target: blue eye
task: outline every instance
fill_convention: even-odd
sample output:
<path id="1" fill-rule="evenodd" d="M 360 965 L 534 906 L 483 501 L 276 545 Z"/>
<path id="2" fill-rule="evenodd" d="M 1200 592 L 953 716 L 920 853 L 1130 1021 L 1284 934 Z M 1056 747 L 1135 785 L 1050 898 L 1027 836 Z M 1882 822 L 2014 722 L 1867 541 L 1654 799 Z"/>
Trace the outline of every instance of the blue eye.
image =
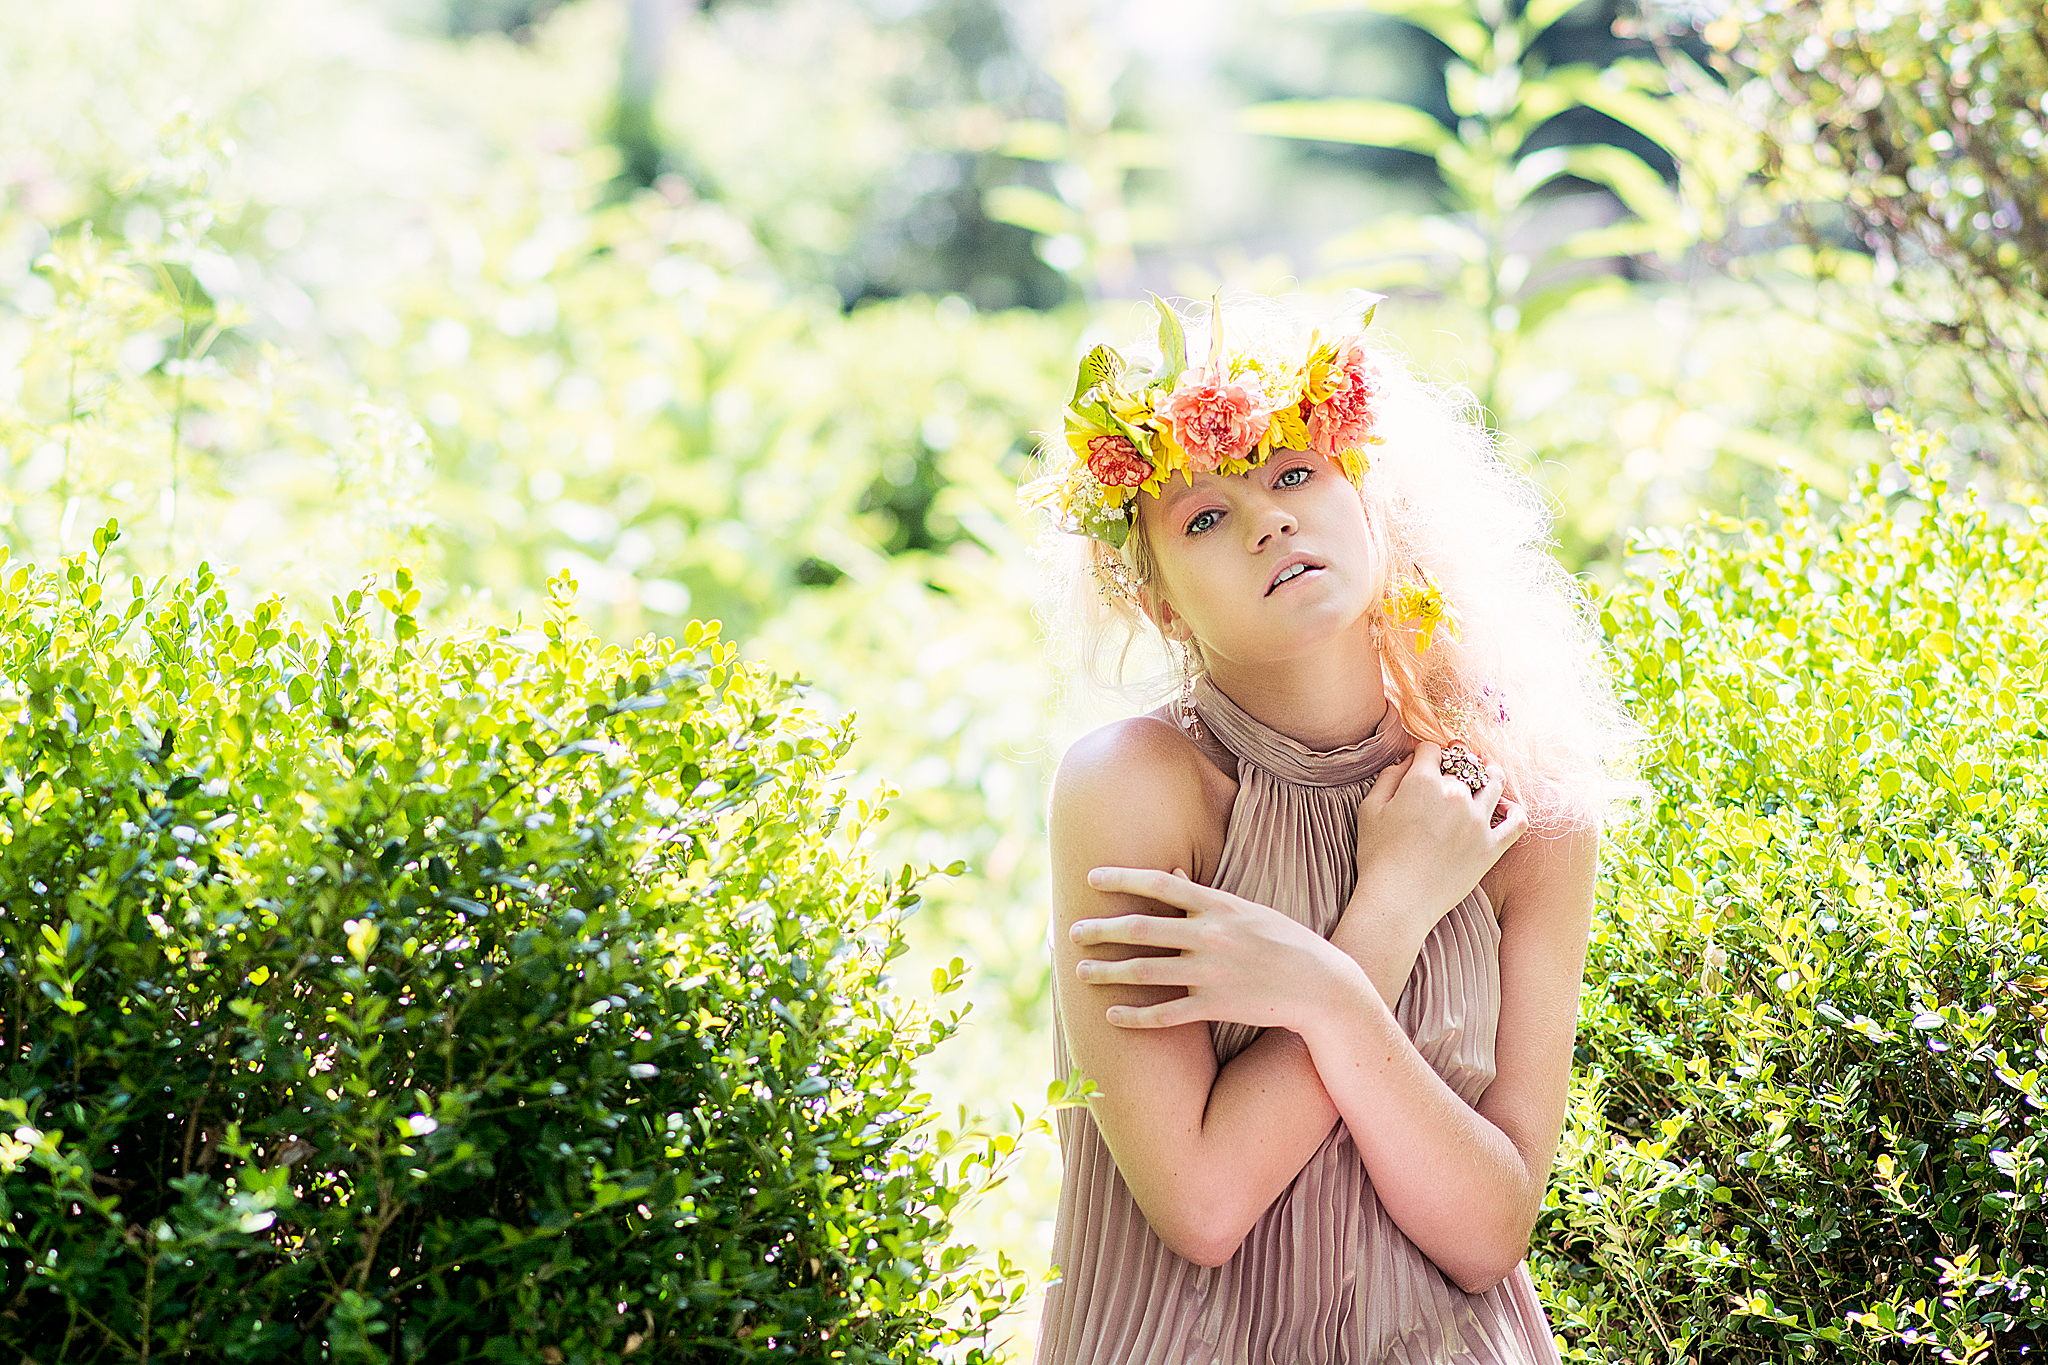
<path id="1" fill-rule="evenodd" d="M 1308 466 L 1294 466 L 1282 472 L 1273 484 L 1277 488 L 1290 488 L 1299 486 L 1309 480 L 1312 472 Z"/>
<path id="2" fill-rule="evenodd" d="M 1184 529 L 1186 534 L 1192 535 L 1199 534 L 1211 528 L 1220 517 L 1221 513 L 1213 509 L 1208 509 L 1197 514 L 1189 521 Z"/>

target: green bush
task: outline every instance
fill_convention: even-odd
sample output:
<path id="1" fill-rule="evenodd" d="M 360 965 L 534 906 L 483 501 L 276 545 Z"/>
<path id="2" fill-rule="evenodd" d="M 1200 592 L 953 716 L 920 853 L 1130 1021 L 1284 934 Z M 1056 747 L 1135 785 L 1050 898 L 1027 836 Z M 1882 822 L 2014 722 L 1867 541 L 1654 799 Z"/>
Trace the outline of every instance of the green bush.
<path id="1" fill-rule="evenodd" d="M 16 568 L 0 584 L 0 1124 L 0 1346 L 29 1361 L 494 1361 L 923 1359 L 1001 1286 L 946 1243 L 950 1215 L 990 1154 L 938 1134 L 911 1072 L 955 1023 L 894 999 L 885 973 L 918 878 L 875 873 L 854 845 L 883 812 L 865 802 L 835 838 L 846 795 L 829 786 L 852 729 L 822 724 L 709 626 L 627 648 L 599 646 L 570 616 L 574 585 L 558 578 L 541 628 L 419 635 L 409 574 L 343 599 L 317 628 L 267 602 L 241 612 L 209 570 L 115 601 L 100 572 L 112 525 L 56 574 Z"/>
<path id="2" fill-rule="evenodd" d="M 1648 738 L 1648 810 L 1609 847 L 1581 1022 L 1577 1095 L 1538 1237 L 1538 1267 L 1558 1330 L 1579 1360 L 2021 1360 L 2048 1334 L 2048 1135 L 2041 1118 L 2048 1061 L 2048 931 L 2041 901 L 2048 860 L 2041 794 L 2048 783 L 2048 514 L 1951 492 L 1929 462 L 1929 440 L 1902 430 L 1889 476 L 1869 475 L 1841 515 L 1822 516 L 1811 493 L 1787 500 L 1781 526 L 1726 523 L 1656 545 L 1656 564 L 1608 599 L 1604 623 Z"/>

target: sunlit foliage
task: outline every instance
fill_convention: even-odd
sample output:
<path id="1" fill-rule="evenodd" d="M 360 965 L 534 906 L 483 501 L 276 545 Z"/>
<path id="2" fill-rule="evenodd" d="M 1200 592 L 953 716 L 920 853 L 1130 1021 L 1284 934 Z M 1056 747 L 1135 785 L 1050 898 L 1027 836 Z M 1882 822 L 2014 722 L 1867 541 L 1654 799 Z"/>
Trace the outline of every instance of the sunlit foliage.
<path id="1" fill-rule="evenodd" d="M 1901 431 L 1897 477 L 1868 474 L 1839 518 L 1822 515 L 1810 491 L 1789 498 L 1781 527 L 1736 522 L 1662 539 L 1651 568 L 1609 598 L 1603 616 L 1634 710 L 1647 729 L 1644 808 L 1607 849 L 1582 1015 L 1573 1113 L 1538 1234 L 1538 1267 L 1557 1326 L 1579 1360 L 2022 1360 L 2048 1330 L 2048 1084 L 2047 827 L 2038 798 L 2048 777 L 2048 509 L 1995 507 L 1948 485 L 1921 435 Z"/>
<path id="2" fill-rule="evenodd" d="M 385 1361 L 614 1359 L 638 1351 L 700 1359 L 926 1360 L 964 1307 L 972 1340 L 1013 1289 L 949 1243 L 952 1212 L 1006 1149 L 939 1139 L 915 1067 L 958 1023 L 900 999 L 886 977 L 919 878 L 876 869 L 860 846 L 885 812 L 833 783 L 854 734 L 800 707 L 787 686 L 696 622 L 675 639 L 605 648 L 572 616 L 573 584 L 558 578 L 538 629 L 422 634 L 410 574 L 340 599 L 317 625 L 268 600 L 240 613 L 210 570 L 149 589 L 108 580 L 109 525 L 57 572 L 12 569 L 0 594 L 0 873 L 9 909 L 0 927 L 0 1256 L 0 1344 L 23 1358 Z"/>

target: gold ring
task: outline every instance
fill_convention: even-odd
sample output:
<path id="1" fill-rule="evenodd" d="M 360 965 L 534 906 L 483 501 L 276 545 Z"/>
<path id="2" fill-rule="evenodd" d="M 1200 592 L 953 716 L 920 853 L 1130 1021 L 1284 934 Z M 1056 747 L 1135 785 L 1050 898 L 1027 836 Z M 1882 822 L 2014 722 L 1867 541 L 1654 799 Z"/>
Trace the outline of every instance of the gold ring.
<path id="1" fill-rule="evenodd" d="M 1455 778 L 1463 782 L 1474 795 L 1478 794 L 1486 785 L 1487 777 L 1484 765 L 1471 751 L 1458 744 L 1452 744 L 1442 751 L 1440 770 L 1444 775 Z"/>

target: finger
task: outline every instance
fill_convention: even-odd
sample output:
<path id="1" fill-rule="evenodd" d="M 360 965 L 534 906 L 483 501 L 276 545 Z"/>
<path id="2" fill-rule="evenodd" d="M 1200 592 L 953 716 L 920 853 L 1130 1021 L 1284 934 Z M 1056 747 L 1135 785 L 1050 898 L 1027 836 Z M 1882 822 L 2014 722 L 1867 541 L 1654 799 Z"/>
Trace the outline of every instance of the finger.
<path id="1" fill-rule="evenodd" d="M 1413 765 L 1415 756 L 1413 752 L 1380 770 L 1372 785 L 1360 803 L 1375 802 L 1382 807 L 1392 798 Z"/>
<path id="2" fill-rule="evenodd" d="M 1528 829 L 1528 820 L 1526 812 L 1519 802 L 1509 799 L 1503 799 L 1496 810 L 1490 834 L 1496 847 L 1503 850 L 1515 843 Z"/>
<path id="3" fill-rule="evenodd" d="M 1486 770 L 1486 782 L 1474 795 L 1476 804 L 1488 813 L 1490 827 L 1497 829 L 1506 815 L 1504 805 L 1506 776 L 1504 770 L 1490 765 Z"/>
<path id="4" fill-rule="evenodd" d="M 1204 1020 L 1209 1017 L 1192 995 L 1154 1005 L 1141 1007 L 1124 1005 L 1110 1006 L 1106 1012 L 1107 1020 L 1116 1027 L 1130 1029 L 1153 1029 L 1168 1028 Z"/>
<path id="5" fill-rule="evenodd" d="M 1209 904 L 1213 894 L 1209 889 L 1183 876 L 1155 869 L 1104 866 L 1091 869 L 1088 875 L 1089 886 L 1101 891 L 1142 896 L 1187 911 L 1197 910 Z"/>
<path id="6" fill-rule="evenodd" d="M 1188 958 L 1177 956 L 1163 957 L 1142 957 L 1120 960 L 1084 959 L 1076 964 L 1076 977 L 1084 983 L 1094 985 L 1187 986 L 1194 984 Z"/>
<path id="7" fill-rule="evenodd" d="M 1070 941 L 1083 946 L 1109 943 L 1179 949 L 1193 946 L 1194 930 L 1185 919 L 1143 914 L 1077 920 L 1070 929 Z"/>

